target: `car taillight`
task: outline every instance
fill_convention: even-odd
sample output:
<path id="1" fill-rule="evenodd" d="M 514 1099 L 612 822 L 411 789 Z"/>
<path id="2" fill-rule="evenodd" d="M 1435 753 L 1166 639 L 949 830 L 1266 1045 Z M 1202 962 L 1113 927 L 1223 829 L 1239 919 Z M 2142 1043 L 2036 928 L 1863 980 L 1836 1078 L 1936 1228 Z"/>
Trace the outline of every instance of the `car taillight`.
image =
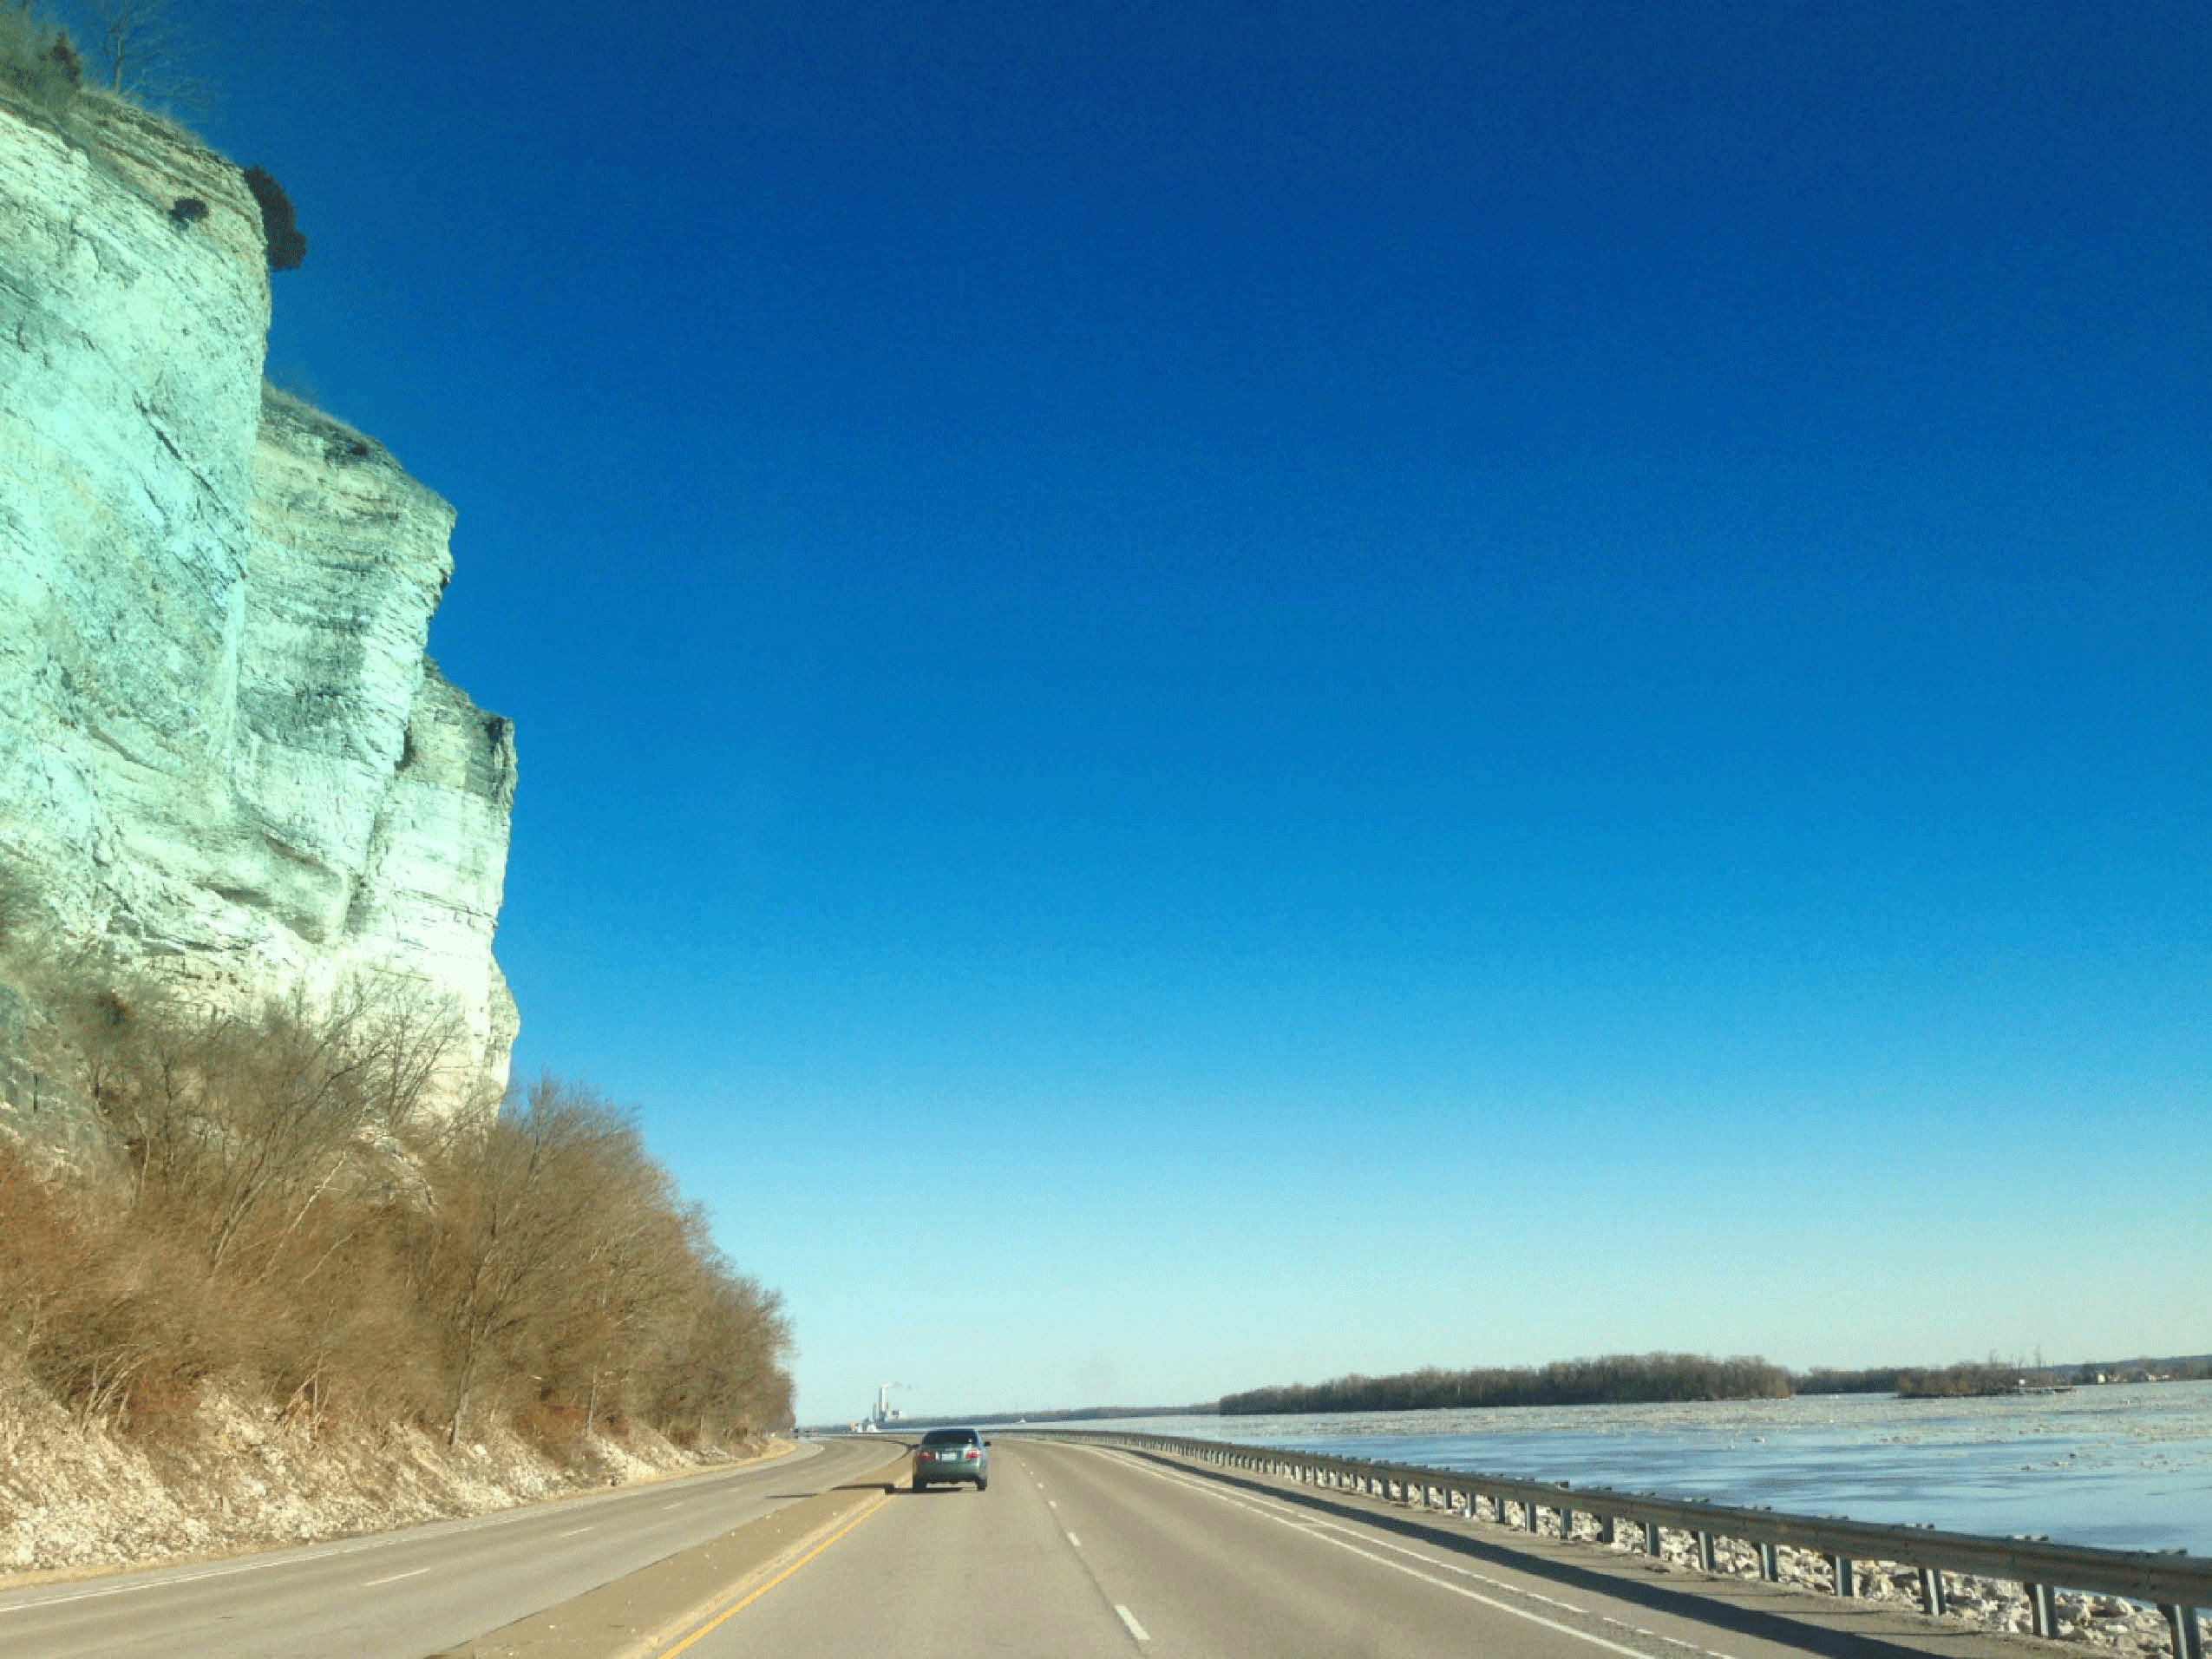
<path id="1" fill-rule="evenodd" d="M 963 1456 L 965 1460 L 978 1460 L 981 1455 L 978 1448 L 970 1447 L 964 1452 Z"/>

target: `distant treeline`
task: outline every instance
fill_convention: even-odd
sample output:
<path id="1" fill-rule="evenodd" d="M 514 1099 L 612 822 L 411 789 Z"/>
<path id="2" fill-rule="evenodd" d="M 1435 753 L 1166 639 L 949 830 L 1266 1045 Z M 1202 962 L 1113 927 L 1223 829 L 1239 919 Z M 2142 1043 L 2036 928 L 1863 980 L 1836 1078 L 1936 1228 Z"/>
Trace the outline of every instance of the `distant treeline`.
<path id="1" fill-rule="evenodd" d="M 1895 1393 L 1901 1368 L 1895 1367 L 1878 1367 L 1870 1368 L 1845 1370 L 1820 1367 L 1790 1375 L 1794 1393 L 1813 1395 Z"/>
<path id="2" fill-rule="evenodd" d="M 2131 1360 L 2047 1364 L 2021 1361 L 1961 1361 L 1940 1367 L 1878 1367 L 1857 1371 L 1817 1370 L 1792 1376 L 1797 1393 L 1894 1393 L 1903 1398 L 1939 1398 L 1999 1395 L 2039 1388 L 2155 1380 L 2183 1380 L 2212 1377 L 2212 1356 L 2142 1357 Z"/>
<path id="3" fill-rule="evenodd" d="M 1994 1363 L 1963 1362 L 1943 1367 L 1902 1369 L 1895 1376 L 1895 1390 L 1901 1398 L 1934 1398 L 2002 1395 L 2015 1393 L 2023 1383 L 2039 1380 L 2015 1367 Z"/>
<path id="4" fill-rule="evenodd" d="M 1554 1361 L 1541 1367 L 1450 1371 L 1434 1367 L 1382 1378 L 1352 1375 L 1319 1384 L 1262 1388 L 1222 1397 L 1218 1408 L 1223 1416 L 1519 1406 L 1548 1406 L 1783 1398 L 1791 1393 L 1790 1374 L 1761 1358 L 1655 1353 Z"/>
<path id="5" fill-rule="evenodd" d="M 1138 1407 L 1109 1406 L 939 1417 L 907 1417 L 899 1420 L 900 1428 L 923 1428 L 948 1426 L 1011 1426 L 1141 1418 L 1213 1415 L 1219 1408 L 1211 1401 L 1201 1404 Z"/>
<path id="6" fill-rule="evenodd" d="M 1908 1399 L 2009 1394 L 2026 1388 L 2212 1377 L 2212 1355 L 2054 1366 L 1991 1361 L 1934 1367 L 1877 1367 L 1850 1371 L 1825 1367 L 1795 1374 L 1756 1357 L 1717 1360 L 1710 1356 L 1657 1353 L 1554 1362 L 1541 1368 L 1445 1370 L 1436 1367 L 1379 1378 L 1354 1374 L 1319 1384 L 1262 1388 L 1222 1397 L 1218 1408 L 1223 1416 L 1522 1406 L 1550 1406 L 1786 1398 L 1793 1394 L 1895 1393 Z"/>

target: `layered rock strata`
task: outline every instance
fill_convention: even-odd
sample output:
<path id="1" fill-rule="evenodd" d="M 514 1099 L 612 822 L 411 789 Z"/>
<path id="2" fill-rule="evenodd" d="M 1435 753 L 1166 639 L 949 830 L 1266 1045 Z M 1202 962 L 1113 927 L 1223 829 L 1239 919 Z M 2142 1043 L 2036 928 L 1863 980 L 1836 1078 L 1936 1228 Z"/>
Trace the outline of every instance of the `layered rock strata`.
<path id="1" fill-rule="evenodd" d="M 61 121 L 0 106 L 0 921 L 37 927 L 233 998 L 330 991 L 363 976 L 443 1002 L 468 1032 L 446 1098 L 481 1098 L 503 1086 L 517 1020 L 491 948 L 503 882 L 516 759 L 508 721 L 480 710 L 425 655 L 429 626 L 449 574 L 452 511 L 373 441 L 264 385 L 270 298 L 260 217 L 238 168 L 154 117 L 87 93 Z"/>

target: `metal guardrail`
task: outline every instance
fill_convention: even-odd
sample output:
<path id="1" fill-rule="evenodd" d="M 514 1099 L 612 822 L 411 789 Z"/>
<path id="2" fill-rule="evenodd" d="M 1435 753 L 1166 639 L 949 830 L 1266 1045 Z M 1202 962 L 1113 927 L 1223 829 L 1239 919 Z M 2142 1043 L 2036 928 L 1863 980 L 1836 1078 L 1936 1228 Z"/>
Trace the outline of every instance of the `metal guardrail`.
<path id="1" fill-rule="evenodd" d="M 1826 1557 L 1836 1595 L 1855 1596 L 1859 1562 L 1895 1563 L 1915 1570 L 1922 1610 L 1940 1614 L 1946 1608 L 1945 1571 L 2019 1583 L 2025 1591 L 2035 1635 L 2056 1636 L 2059 1590 L 2107 1595 L 2156 1605 L 2168 1622 L 2174 1659 L 2205 1659 L 2200 1610 L 2212 1606 L 2212 1562 L 2175 1554 L 2104 1550 L 2021 1538 L 1998 1538 L 1831 1518 L 1809 1517 L 1496 1475 L 1450 1471 L 1177 1437 L 1024 1427 L 1016 1432 L 1040 1438 L 1124 1446 L 1412 1504 L 1476 1514 L 1479 1500 L 1488 1499 L 1497 1519 L 1508 1525 L 1509 1505 L 1522 1509 L 1522 1530 L 1535 1533 L 1543 1511 L 1558 1516 L 1561 1538 L 1572 1538 L 1576 1514 L 1595 1518 L 1600 1543 L 1614 1544 L 1620 1522 L 1633 1522 L 1643 1529 L 1645 1552 L 1657 1557 L 1669 1529 L 1693 1538 L 1701 1566 L 1714 1570 L 1716 1540 L 1739 1540 L 1757 1551 L 1762 1578 L 1778 1580 L 1777 1547 L 1786 1545 Z"/>

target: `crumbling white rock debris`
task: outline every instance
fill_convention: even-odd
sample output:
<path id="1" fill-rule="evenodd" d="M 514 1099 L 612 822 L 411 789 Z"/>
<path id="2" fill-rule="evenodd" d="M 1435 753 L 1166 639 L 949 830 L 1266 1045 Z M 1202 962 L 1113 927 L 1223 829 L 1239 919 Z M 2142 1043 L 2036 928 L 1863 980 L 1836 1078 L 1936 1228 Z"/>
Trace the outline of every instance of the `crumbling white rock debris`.
<path id="1" fill-rule="evenodd" d="M 216 1391 L 205 1395 L 191 1437 L 173 1448 L 144 1445 L 77 1425 L 64 1409 L 20 1380 L 0 1383 L 0 1575 L 127 1565 L 349 1536 L 516 1505 L 575 1492 L 723 1463 L 771 1449 L 763 1442 L 732 1452 L 690 1452 L 645 1431 L 590 1441 L 571 1466 L 561 1466 L 505 1432 L 455 1451 L 421 1430 L 325 1427 L 320 1434 Z"/>

